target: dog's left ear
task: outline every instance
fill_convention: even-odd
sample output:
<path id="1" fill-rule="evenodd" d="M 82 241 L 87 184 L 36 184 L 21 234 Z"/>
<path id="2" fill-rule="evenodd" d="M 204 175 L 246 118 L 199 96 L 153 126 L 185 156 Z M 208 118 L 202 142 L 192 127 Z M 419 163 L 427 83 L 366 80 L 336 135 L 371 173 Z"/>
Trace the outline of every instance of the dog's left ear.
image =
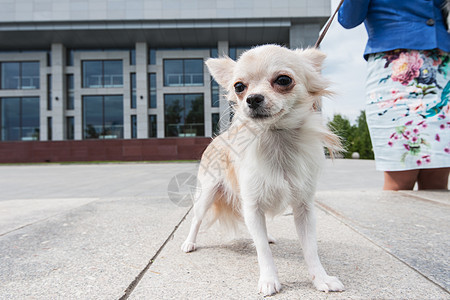
<path id="1" fill-rule="evenodd" d="M 295 50 L 298 55 L 300 56 L 301 60 L 305 62 L 310 65 L 311 72 L 306 72 L 305 75 L 308 79 L 305 85 L 309 93 L 313 96 L 320 96 L 329 95 L 333 94 L 326 88 L 329 86 L 329 82 L 321 76 L 321 72 L 324 60 L 325 60 L 326 56 L 324 53 L 314 48 L 309 48 L 304 50 L 300 49 Z M 313 106 L 320 107 L 320 103 L 315 103 L 319 101 L 317 98 Z"/>
<path id="2" fill-rule="evenodd" d="M 221 58 L 212 58 L 208 59 L 205 63 L 209 70 L 211 74 L 217 82 L 221 86 L 228 90 L 233 76 L 234 69 L 236 62 L 228 57 L 223 57 Z"/>
<path id="3" fill-rule="evenodd" d="M 298 54 L 304 58 L 305 58 L 312 64 L 316 71 L 320 72 L 322 68 L 323 63 L 326 57 L 326 55 L 321 51 L 314 48 L 308 48 L 306 49 L 299 49 L 295 50 Z"/>

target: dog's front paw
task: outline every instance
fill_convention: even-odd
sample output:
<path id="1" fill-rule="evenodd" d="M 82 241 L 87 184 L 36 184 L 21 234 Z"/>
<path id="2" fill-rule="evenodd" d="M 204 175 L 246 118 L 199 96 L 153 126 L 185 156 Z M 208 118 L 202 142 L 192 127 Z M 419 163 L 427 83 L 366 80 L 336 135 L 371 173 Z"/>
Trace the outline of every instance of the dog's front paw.
<path id="1" fill-rule="evenodd" d="M 188 241 L 186 241 L 182 244 L 181 249 L 181 250 L 187 253 L 192 252 L 196 250 L 196 244 Z"/>
<path id="2" fill-rule="evenodd" d="M 313 278 L 313 282 L 317 290 L 322 291 L 327 293 L 330 292 L 335 292 L 344 291 L 344 286 L 337 277 L 325 275 L 326 276 L 318 276 Z"/>
<path id="3" fill-rule="evenodd" d="M 276 293 L 281 291 L 281 285 L 277 277 L 261 277 L 258 284 L 259 292 L 266 296 L 272 295 Z"/>

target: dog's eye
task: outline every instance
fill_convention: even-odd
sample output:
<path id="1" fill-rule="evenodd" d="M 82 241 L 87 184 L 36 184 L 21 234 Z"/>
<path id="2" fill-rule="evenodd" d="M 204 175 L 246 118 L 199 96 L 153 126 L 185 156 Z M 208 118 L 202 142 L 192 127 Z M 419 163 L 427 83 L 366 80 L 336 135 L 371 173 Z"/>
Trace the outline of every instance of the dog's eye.
<path id="1" fill-rule="evenodd" d="M 292 83 L 292 79 L 289 77 L 285 75 L 282 75 L 278 77 L 277 78 L 274 82 L 276 84 L 282 86 L 287 86 L 291 84 Z"/>
<path id="2" fill-rule="evenodd" d="M 246 87 L 242 82 L 238 82 L 234 84 L 235 92 L 238 94 L 242 93 L 246 88 Z"/>

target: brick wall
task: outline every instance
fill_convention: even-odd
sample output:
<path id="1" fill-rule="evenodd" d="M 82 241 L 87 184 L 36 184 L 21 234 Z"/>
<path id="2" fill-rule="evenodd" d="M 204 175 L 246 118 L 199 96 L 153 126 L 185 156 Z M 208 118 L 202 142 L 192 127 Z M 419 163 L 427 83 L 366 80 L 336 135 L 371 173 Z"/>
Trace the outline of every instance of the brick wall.
<path id="1" fill-rule="evenodd" d="M 122 140 L 97 140 L 63 141 L 0 142 L 0 163 L 37 162 L 58 162 L 81 161 L 142 161 L 171 160 L 199 160 L 204 150 L 210 142 L 211 138 L 167 138 L 163 139 L 144 139 Z"/>

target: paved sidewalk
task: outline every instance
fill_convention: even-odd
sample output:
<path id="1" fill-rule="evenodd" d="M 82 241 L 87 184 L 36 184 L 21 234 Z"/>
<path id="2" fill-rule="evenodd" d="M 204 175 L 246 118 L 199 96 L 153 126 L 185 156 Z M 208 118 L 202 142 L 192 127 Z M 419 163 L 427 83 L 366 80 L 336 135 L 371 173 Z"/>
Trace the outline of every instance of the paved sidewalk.
<path id="1" fill-rule="evenodd" d="M 167 197 L 168 185 L 175 176 L 181 174 L 196 174 L 197 163 L 43 165 L 0 166 L 0 299 L 118 299 L 124 296 L 130 299 L 261 299 L 257 292 L 258 268 L 255 250 L 245 230 L 235 238 L 225 235 L 215 227 L 199 232 L 198 251 L 187 254 L 181 252 L 180 246 L 187 233 L 190 221 L 189 208 L 176 205 Z M 328 161 L 320 181 L 317 202 L 319 251 L 323 264 L 329 273 L 339 277 L 346 287 L 344 292 L 327 294 L 316 291 L 309 279 L 289 211 L 269 222 L 268 229 L 278 242 L 272 246 L 283 290 L 272 299 L 450 299 L 450 192 L 382 192 L 382 173 L 376 172 L 372 161 L 356 160 Z"/>

